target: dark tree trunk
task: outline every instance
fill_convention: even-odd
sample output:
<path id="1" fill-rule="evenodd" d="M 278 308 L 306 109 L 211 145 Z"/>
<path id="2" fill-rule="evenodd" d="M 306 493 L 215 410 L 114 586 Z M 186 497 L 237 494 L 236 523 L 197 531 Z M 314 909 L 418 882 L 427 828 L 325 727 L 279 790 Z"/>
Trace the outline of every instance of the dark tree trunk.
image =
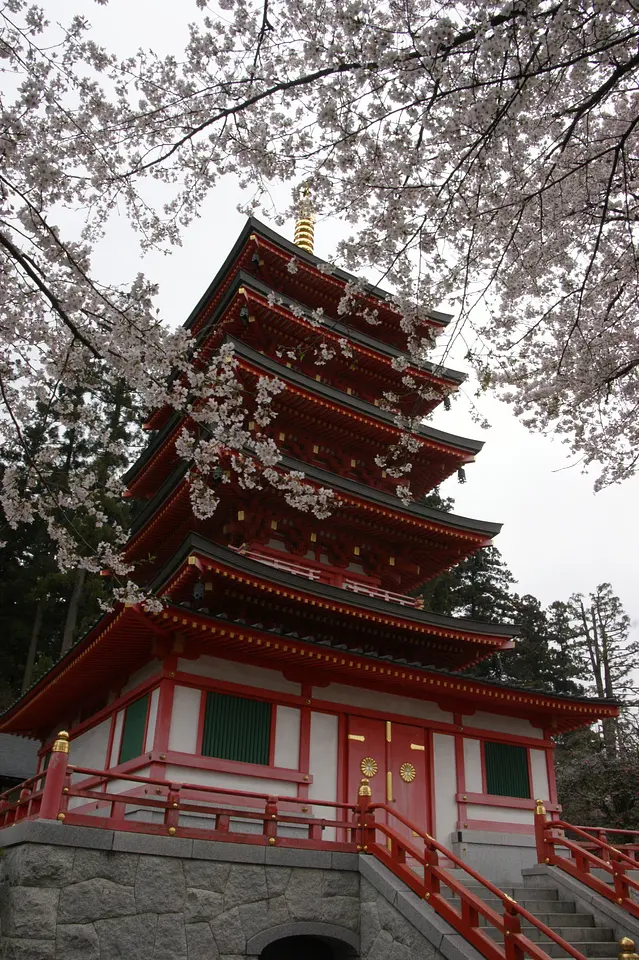
<path id="1" fill-rule="evenodd" d="M 69 603 L 65 624 L 61 649 L 61 655 L 64 655 L 72 646 L 76 628 L 80 603 L 86 572 L 85 568 L 77 567 L 72 594 Z"/>
<path id="2" fill-rule="evenodd" d="M 37 602 L 29 645 L 21 690 L 22 695 L 30 688 L 33 678 L 33 671 L 37 649 L 38 640 L 42 624 L 45 604 L 44 598 L 40 598 Z"/>

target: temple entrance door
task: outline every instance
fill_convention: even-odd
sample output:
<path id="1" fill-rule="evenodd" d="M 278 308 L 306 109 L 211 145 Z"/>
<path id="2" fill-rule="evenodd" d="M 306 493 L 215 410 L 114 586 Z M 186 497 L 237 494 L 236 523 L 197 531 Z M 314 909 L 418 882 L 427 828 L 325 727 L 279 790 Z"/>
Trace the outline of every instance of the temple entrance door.
<path id="1" fill-rule="evenodd" d="M 354 716 L 350 716 L 348 724 L 348 800 L 352 802 L 357 796 L 360 780 L 365 776 L 369 779 L 373 802 L 385 802 L 425 831 L 429 829 L 428 792 L 427 788 L 430 760 L 427 750 L 424 728 L 406 724 Z M 411 840 L 413 832 L 392 818 L 390 825 Z"/>

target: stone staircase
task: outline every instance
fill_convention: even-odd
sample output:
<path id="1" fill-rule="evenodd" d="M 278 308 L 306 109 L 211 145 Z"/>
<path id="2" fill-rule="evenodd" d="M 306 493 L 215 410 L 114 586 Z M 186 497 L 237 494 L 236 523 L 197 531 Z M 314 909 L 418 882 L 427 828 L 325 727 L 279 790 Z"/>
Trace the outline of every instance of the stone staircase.
<path id="1" fill-rule="evenodd" d="M 550 886 L 528 886 L 523 882 L 520 886 L 500 888 L 506 893 L 590 960 L 607 960 L 617 957 L 619 950 L 613 928 L 597 924 L 592 914 L 578 912 L 575 902 L 560 895 L 556 889 Z M 522 932 L 532 940 L 539 942 L 543 950 L 552 958 L 564 958 L 569 956 L 563 949 L 526 921 L 522 919 Z M 503 913 L 502 901 L 496 897 L 491 897 L 482 885 L 471 880 L 460 870 L 449 870 L 451 874 L 496 911 Z M 503 942 L 498 931 L 488 926 L 487 934 L 497 941 Z M 442 886 L 443 895 L 457 903 L 449 889 Z"/>

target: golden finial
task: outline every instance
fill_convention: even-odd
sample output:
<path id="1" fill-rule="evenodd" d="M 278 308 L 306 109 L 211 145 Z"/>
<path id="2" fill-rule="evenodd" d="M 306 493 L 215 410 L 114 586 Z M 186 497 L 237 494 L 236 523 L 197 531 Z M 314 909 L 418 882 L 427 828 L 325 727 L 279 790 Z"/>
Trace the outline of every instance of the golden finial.
<path id="1" fill-rule="evenodd" d="M 546 810 L 544 805 L 541 799 L 536 799 L 535 814 L 540 815 L 546 816 Z"/>
<path id="2" fill-rule="evenodd" d="M 311 205 L 308 186 L 305 186 L 303 192 L 302 199 L 300 204 L 298 217 L 295 228 L 294 241 L 295 244 L 308 252 L 313 253 L 314 247 L 314 216 Z"/>
<path id="3" fill-rule="evenodd" d="M 68 732 L 63 730 L 58 733 L 58 736 L 53 745 L 52 752 L 56 752 L 69 753 L 69 736 Z"/>
<path id="4" fill-rule="evenodd" d="M 636 960 L 637 956 L 635 949 L 635 942 L 631 939 L 627 937 L 624 937 L 619 940 L 619 960 Z"/>
<path id="5" fill-rule="evenodd" d="M 367 778 L 362 778 L 360 784 L 358 792 L 358 796 L 363 797 L 372 797 L 372 791 Z"/>

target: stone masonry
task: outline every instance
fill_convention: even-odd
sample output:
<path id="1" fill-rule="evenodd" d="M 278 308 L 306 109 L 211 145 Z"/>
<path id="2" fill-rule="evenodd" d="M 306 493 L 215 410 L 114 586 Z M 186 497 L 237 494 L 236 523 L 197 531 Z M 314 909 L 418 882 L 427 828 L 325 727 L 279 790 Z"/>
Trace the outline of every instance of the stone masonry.
<path id="1" fill-rule="evenodd" d="M 359 957 L 369 960 L 478 960 L 474 951 L 373 858 L 348 854 L 122 834 L 41 822 L 20 824 L 2 831 L 0 869 L 0 957 L 4 960 L 216 960 L 232 960 L 259 955 L 266 944 L 281 937 L 306 933 L 328 937 L 336 946 L 336 957 Z"/>

